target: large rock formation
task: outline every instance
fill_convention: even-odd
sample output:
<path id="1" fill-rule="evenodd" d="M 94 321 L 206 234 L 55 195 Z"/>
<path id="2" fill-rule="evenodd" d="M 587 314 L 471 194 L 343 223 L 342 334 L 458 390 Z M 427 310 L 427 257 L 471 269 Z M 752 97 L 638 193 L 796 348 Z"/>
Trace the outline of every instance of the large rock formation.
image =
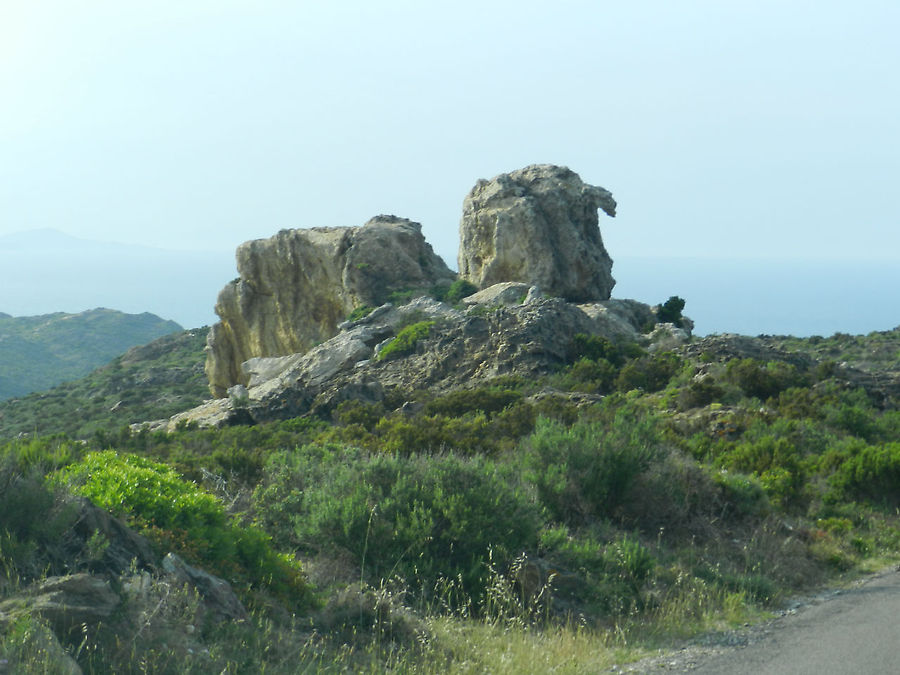
<path id="1" fill-rule="evenodd" d="M 571 304 L 559 298 L 543 298 L 536 290 L 502 284 L 467 298 L 472 301 L 464 311 L 424 296 L 402 306 L 383 305 L 362 319 L 342 323 L 338 334 L 302 355 L 251 359 L 243 364 L 242 377 L 249 385 L 232 387 L 227 398 L 220 398 L 166 420 L 149 423 L 149 429 L 173 430 L 186 423 L 207 427 L 254 423 L 313 414 L 327 416 L 341 402 L 350 399 L 374 402 L 387 400 L 391 391 L 429 390 L 438 394 L 475 385 L 503 375 L 516 375 L 531 379 L 555 371 L 570 361 L 573 336 L 579 333 L 599 335 L 613 341 L 635 341 L 650 347 L 647 331 L 654 327 L 655 316 L 650 306 L 631 300 L 614 300 L 584 304 Z M 386 348 L 405 326 L 429 322 L 428 326 L 398 358 L 386 358 Z"/>
<path id="2" fill-rule="evenodd" d="M 500 282 L 522 282 L 539 287 L 545 294 L 576 302 L 607 300 L 615 282 L 611 275 L 612 262 L 603 245 L 598 225 L 598 208 L 615 217 L 616 204 L 611 193 L 603 188 L 584 184 L 577 174 L 567 168 L 551 165 L 533 165 L 523 169 L 498 176 L 489 181 L 479 180 L 465 199 L 460 227 L 459 274 L 482 289 Z"/>
<path id="3" fill-rule="evenodd" d="M 212 327 L 208 343 L 207 373 L 213 395 L 223 397 L 230 386 L 247 383 L 240 364 L 254 357 L 271 357 L 303 352 L 335 335 L 338 325 L 355 307 L 381 305 L 392 292 L 451 283 L 455 276 L 422 237 L 420 224 L 392 216 L 378 216 L 361 227 L 284 230 L 269 239 L 246 242 L 239 247 L 236 254 L 239 277 L 221 291 L 215 307 L 221 321 Z"/>

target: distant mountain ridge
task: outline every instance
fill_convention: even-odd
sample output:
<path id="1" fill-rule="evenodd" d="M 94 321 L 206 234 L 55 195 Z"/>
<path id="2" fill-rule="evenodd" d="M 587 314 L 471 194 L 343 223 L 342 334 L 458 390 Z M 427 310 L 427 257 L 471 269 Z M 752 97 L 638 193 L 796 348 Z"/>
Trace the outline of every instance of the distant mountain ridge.
<path id="1" fill-rule="evenodd" d="M 0 400 L 6 399 L 49 388 L 66 381 L 81 377 L 133 347 L 144 344 L 159 337 L 182 330 L 179 324 L 150 313 L 130 314 L 110 309 L 98 308 L 74 314 L 60 312 L 35 316 L 16 317 L 0 314 Z"/>

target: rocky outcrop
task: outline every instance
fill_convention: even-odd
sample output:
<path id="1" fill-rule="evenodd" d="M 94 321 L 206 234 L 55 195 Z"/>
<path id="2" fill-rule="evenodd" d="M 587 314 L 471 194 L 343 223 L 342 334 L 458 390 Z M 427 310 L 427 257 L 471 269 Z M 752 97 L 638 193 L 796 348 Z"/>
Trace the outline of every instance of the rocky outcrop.
<path id="1" fill-rule="evenodd" d="M 423 296 L 403 306 L 383 305 L 360 320 L 341 323 L 339 334 L 305 353 L 282 357 L 256 358 L 243 363 L 243 375 L 249 386 L 232 388 L 230 397 L 219 399 L 169 419 L 149 424 L 151 429 L 172 430 L 185 423 L 214 427 L 290 418 L 308 414 L 327 416 L 341 402 L 351 399 L 373 402 L 385 401 L 391 391 L 429 390 L 439 393 L 467 387 L 505 374 L 532 378 L 552 372 L 569 361 L 573 335 L 580 333 L 599 335 L 615 341 L 627 340 L 650 344 L 645 333 L 656 324 L 652 308 L 636 301 L 616 300 L 577 305 L 558 298 L 544 298 L 525 285 L 499 284 L 467 299 L 475 299 L 464 311 Z M 381 358 L 382 352 L 410 324 L 428 324 L 413 345 L 398 358 Z"/>
<path id="2" fill-rule="evenodd" d="M 410 289 L 427 289 L 435 285 L 451 283 L 455 276 L 425 241 L 418 223 L 393 216 L 378 216 L 360 227 L 284 230 L 269 239 L 246 242 L 239 247 L 236 254 L 239 277 L 220 292 L 215 309 L 221 320 L 210 330 L 206 370 L 214 397 L 223 397 L 233 384 L 249 384 L 240 364 L 255 357 L 281 356 L 304 352 L 335 334 L 339 323 L 355 308 L 366 305 L 377 306 L 385 302 L 392 292 Z"/>
<path id="3" fill-rule="evenodd" d="M 489 181 L 479 180 L 465 199 L 460 227 L 459 272 L 461 277 L 482 288 L 501 282 L 519 282 L 538 286 L 545 294 L 576 302 L 607 300 L 615 283 L 611 275 L 612 261 L 603 245 L 598 224 L 598 208 L 615 217 L 616 205 L 611 193 L 603 188 L 585 184 L 577 174 L 567 168 L 551 165 L 533 165 L 523 169 L 498 176 Z"/>
<path id="4" fill-rule="evenodd" d="M 167 644 L 175 659 L 203 651 L 202 637 L 195 627 L 226 621 L 245 621 L 249 615 L 227 581 L 188 564 L 171 552 L 160 561 L 149 541 L 85 499 L 77 498 L 70 505 L 76 520 L 59 544 L 41 553 L 49 568 L 63 566 L 72 569 L 73 573 L 46 576 L 14 590 L 9 587 L 0 602 L 0 636 L 12 627 L 28 626 L 22 637 L 27 644 L 24 654 L 42 653 L 41 672 L 80 673 L 81 669 L 72 656 L 80 654 L 86 635 L 96 635 L 102 630 L 130 637 L 132 648 L 139 639 L 152 645 Z M 23 655 L 14 652 L 0 662 L 0 672 L 33 672 L 34 664 L 16 661 Z M 104 542 L 102 553 L 85 551 L 85 536 Z M 57 559 L 60 553 L 67 557 L 65 561 Z"/>
<path id="5" fill-rule="evenodd" d="M 60 638 L 65 639 L 84 625 L 93 625 L 110 617 L 120 603 L 120 599 L 105 579 L 86 573 L 77 573 L 72 575 L 48 577 L 36 583 L 19 596 L 0 602 L 0 629 L 22 616 L 31 615 L 46 621 Z"/>
<path id="6" fill-rule="evenodd" d="M 202 601 L 204 610 L 213 616 L 217 621 L 226 620 L 245 620 L 250 617 L 247 612 L 227 581 L 186 563 L 178 556 L 170 552 L 164 558 L 162 562 L 162 568 L 179 587 L 186 587 L 194 590 Z"/>

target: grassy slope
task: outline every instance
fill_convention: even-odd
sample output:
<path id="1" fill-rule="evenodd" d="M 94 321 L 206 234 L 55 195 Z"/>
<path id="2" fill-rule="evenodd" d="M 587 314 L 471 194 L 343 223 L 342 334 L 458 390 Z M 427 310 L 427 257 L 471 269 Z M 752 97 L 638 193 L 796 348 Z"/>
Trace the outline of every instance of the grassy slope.
<path id="1" fill-rule="evenodd" d="M 58 313 L 40 316 L 22 317 L 0 316 L 0 400 L 46 389 L 65 381 L 81 377 L 133 346 L 143 344 L 158 337 L 181 330 L 178 324 L 147 313 L 133 315 L 106 309 L 95 309 L 77 314 Z"/>

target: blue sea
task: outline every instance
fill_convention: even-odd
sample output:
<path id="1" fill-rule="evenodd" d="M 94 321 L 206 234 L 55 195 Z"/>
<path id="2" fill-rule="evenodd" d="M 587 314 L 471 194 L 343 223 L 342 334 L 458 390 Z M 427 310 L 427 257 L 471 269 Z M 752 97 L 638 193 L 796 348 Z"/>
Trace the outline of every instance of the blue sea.
<path id="1" fill-rule="evenodd" d="M 830 336 L 835 333 L 860 334 L 891 329 L 900 325 L 900 261 L 776 260 L 674 258 L 670 259 L 638 258 L 615 258 L 612 274 L 617 281 L 612 297 L 632 298 L 655 305 L 676 294 L 686 300 L 684 314 L 695 320 L 695 335 L 730 332 L 753 336 L 760 335 Z"/>

